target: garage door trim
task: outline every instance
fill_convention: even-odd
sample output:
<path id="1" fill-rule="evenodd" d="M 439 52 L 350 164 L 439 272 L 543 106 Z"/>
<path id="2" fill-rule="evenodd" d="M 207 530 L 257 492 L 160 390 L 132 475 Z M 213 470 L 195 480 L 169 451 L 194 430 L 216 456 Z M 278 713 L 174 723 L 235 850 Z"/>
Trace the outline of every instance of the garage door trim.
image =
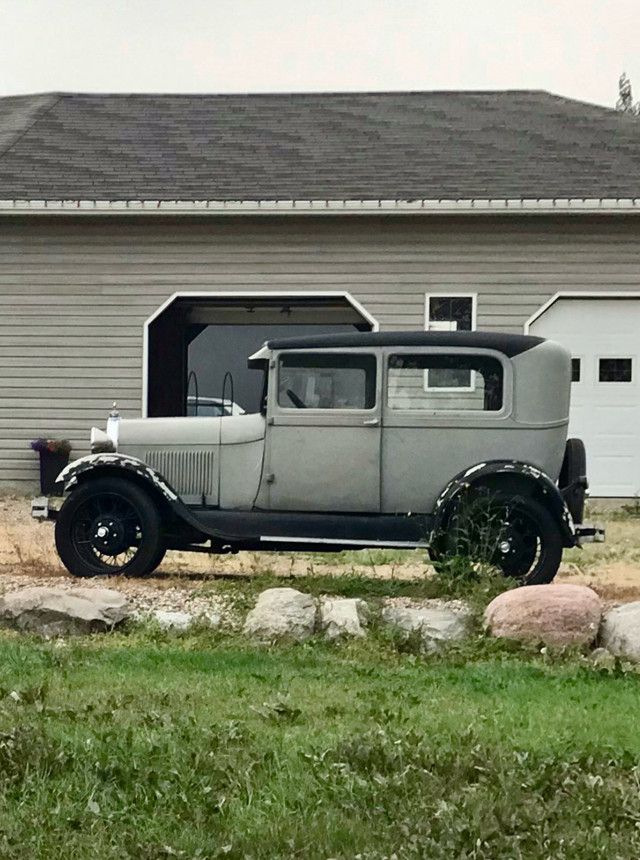
<path id="1" fill-rule="evenodd" d="M 627 299 L 640 298 L 640 292 L 634 291 L 558 291 L 534 313 L 524 324 L 524 333 L 529 335 L 530 326 L 534 323 L 551 307 L 561 298 L 578 299 L 616 298 Z"/>
<path id="2" fill-rule="evenodd" d="M 299 291 L 254 291 L 235 290 L 237 291 L 176 291 L 154 311 L 144 322 L 143 329 L 142 394 L 142 417 L 147 417 L 149 392 L 148 376 L 149 372 L 149 326 L 178 299 L 185 298 L 226 299 L 252 299 L 256 300 L 273 298 L 288 300 L 316 298 L 329 299 L 343 299 L 370 325 L 372 331 L 379 331 L 379 324 L 376 318 L 348 291 L 317 291 L 311 290 Z"/>

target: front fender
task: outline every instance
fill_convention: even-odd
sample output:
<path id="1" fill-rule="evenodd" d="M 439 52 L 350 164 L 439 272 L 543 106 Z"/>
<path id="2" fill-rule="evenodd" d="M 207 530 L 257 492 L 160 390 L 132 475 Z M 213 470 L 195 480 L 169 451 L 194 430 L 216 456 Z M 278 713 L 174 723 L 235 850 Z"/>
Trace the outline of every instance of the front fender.
<path id="1" fill-rule="evenodd" d="M 489 484 L 499 486 L 500 482 L 512 485 L 518 493 L 518 488 L 525 489 L 545 505 L 556 519 L 561 530 L 565 546 L 573 546 L 577 544 L 575 526 L 569 510 L 556 485 L 548 475 L 538 468 L 528 463 L 512 460 L 505 461 L 495 460 L 478 464 L 459 473 L 441 492 L 435 504 L 432 540 L 444 528 L 450 506 L 460 494 L 471 488 Z"/>
<path id="2" fill-rule="evenodd" d="M 180 498 L 168 481 L 158 472 L 137 458 L 117 453 L 101 453 L 86 456 L 72 462 L 60 473 L 57 480 L 64 483 L 64 491 L 71 492 L 81 480 L 92 480 L 91 473 L 97 478 L 101 475 L 120 475 L 126 479 L 133 479 L 148 486 L 151 493 L 164 500 L 172 514 L 193 528 L 196 533 L 203 533 L 202 525 Z"/>
<path id="3" fill-rule="evenodd" d="M 88 455 L 78 459 L 67 465 L 58 476 L 57 482 L 63 482 L 65 491 L 69 491 L 76 486 L 81 475 L 91 471 L 106 469 L 122 469 L 126 472 L 131 472 L 148 482 L 170 502 L 178 502 L 178 495 L 162 475 L 137 458 L 117 453 L 102 453 Z"/>

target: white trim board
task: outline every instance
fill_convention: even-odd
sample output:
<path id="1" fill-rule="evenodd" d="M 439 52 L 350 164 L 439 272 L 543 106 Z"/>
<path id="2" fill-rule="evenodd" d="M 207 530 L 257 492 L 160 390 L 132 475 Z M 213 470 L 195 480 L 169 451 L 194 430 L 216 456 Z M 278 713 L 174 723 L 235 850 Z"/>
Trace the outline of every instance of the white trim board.
<path id="1" fill-rule="evenodd" d="M 560 299 L 601 299 L 640 299 L 640 292 L 634 291 L 558 291 L 527 319 L 524 325 L 524 333 L 528 335 L 531 325 L 543 315 L 546 311 Z"/>
<path id="2" fill-rule="evenodd" d="M 65 215 L 212 215 L 326 215 L 435 214 L 439 215 L 512 214 L 640 214 L 640 198 L 549 198 L 533 199 L 476 198 L 472 199 L 434 199 L 288 200 L 112 200 L 0 200 L 0 215 L 22 215 L 26 214 Z"/>
<path id="3" fill-rule="evenodd" d="M 156 319 L 176 300 L 182 298 L 235 299 L 281 298 L 285 301 L 298 298 L 342 298 L 367 322 L 371 325 L 373 331 L 379 331 L 379 324 L 376 318 L 357 300 L 347 291 L 309 291 L 181 291 L 173 293 L 165 302 L 150 315 L 143 325 L 142 395 L 142 418 L 148 417 L 148 382 L 149 360 L 149 326 Z"/>

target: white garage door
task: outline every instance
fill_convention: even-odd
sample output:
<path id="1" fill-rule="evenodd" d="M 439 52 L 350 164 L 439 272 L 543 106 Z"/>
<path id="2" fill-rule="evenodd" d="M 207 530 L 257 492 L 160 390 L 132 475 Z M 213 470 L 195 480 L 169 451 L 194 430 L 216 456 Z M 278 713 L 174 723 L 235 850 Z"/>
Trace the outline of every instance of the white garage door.
<path id="1" fill-rule="evenodd" d="M 573 375 L 569 436 L 576 436 L 585 441 L 591 496 L 628 497 L 640 494 L 640 393 L 638 360 L 640 353 L 640 298 L 566 298 L 557 299 L 529 328 L 530 334 L 557 340 L 570 350 L 573 357 Z"/>

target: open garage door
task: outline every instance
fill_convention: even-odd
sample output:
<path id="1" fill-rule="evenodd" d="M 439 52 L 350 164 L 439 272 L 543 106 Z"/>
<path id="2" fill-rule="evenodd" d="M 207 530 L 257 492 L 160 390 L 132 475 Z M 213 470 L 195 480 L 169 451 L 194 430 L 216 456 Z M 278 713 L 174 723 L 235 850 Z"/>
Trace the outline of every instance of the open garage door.
<path id="1" fill-rule="evenodd" d="M 151 418 L 186 415 L 196 402 L 202 415 L 202 405 L 232 401 L 246 411 L 256 411 L 259 403 L 261 381 L 258 374 L 247 369 L 247 357 L 270 338 L 323 332 L 364 331 L 378 328 L 375 319 L 347 293 L 266 293 L 208 293 L 176 294 L 155 313 L 145 325 L 144 414 Z"/>
<path id="2" fill-rule="evenodd" d="M 569 434 L 583 439 L 586 446 L 591 496 L 604 497 L 630 497 L 640 494 L 640 369 L 638 362 L 640 351 L 640 297 L 585 297 L 559 296 L 529 323 L 529 333 L 558 341 L 571 351 L 573 359 L 573 375 Z"/>

